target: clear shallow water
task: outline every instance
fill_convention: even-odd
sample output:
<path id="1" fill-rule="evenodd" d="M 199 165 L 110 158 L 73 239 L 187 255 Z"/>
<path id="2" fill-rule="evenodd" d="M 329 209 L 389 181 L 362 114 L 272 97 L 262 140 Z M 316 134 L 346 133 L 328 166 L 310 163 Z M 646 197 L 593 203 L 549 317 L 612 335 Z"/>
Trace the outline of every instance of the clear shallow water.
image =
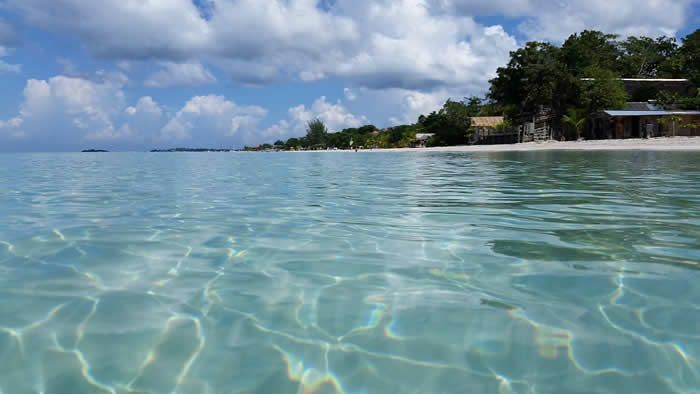
<path id="1" fill-rule="evenodd" d="M 0 393 L 7 394 L 38 393 L 552 393 L 682 393 L 700 391 L 700 156 L 696 153 L 631 152 L 621 153 L 511 153 L 498 154 L 360 153 L 256 154 L 0 154 Z"/>

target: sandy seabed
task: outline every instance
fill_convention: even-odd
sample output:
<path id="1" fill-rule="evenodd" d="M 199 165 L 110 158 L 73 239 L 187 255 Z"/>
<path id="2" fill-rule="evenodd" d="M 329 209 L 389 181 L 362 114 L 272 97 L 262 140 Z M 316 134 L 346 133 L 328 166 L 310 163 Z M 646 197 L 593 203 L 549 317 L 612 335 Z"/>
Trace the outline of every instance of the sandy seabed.
<path id="1" fill-rule="evenodd" d="M 363 149 L 358 152 L 495 152 L 518 151 L 543 151 L 556 150 L 579 151 L 614 151 L 621 150 L 668 151 L 700 151 L 700 137 L 659 137 L 661 138 L 638 139 L 595 140 L 585 141 L 571 141 L 561 142 L 557 141 L 533 142 L 514 144 L 486 145 L 473 145 L 440 147 L 422 148 Z M 354 152 L 354 150 L 337 150 L 331 152 Z M 301 151 L 305 153 L 314 151 Z"/>

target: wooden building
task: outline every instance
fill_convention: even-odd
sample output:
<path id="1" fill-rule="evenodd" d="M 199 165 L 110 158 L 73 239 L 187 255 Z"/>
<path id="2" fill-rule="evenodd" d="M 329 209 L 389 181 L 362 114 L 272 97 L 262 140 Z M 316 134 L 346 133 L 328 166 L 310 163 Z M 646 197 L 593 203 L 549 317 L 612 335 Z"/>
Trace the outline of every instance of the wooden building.
<path id="1" fill-rule="evenodd" d="M 636 138 L 646 138 L 670 136 L 700 136 L 700 111 L 674 110 L 666 110 L 648 102 L 629 102 L 624 110 L 607 110 L 591 115 L 584 134 L 586 139 L 613 139 Z"/>
<path id="2" fill-rule="evenodd" d="M 416 139 L 414 145 L 414 147 L 424 148 L 427 139 L 435 135 L 436 134 L 430 133 L 417 133 L 416 135 Z"/>
<path id="3" fill-rule="evenodd" d="M 471 144 L 505 144 L 518 142 L 518 128 L 504 127 L 505 121 L 504 116 L 481 116 L 479 117 L 471 117 L 471 133 L 469 137 Z"/>

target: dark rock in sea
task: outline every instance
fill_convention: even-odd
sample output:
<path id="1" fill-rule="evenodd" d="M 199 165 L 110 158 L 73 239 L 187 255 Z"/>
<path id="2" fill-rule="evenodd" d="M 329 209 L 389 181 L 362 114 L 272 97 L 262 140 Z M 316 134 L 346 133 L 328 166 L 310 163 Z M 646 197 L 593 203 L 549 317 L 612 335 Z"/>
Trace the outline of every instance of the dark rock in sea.
<path id="1" fill-rule="evenodd" d="M 83 153 L 87 153 L 102 152 L 110 152 L 106 150 L 92 149 L 85 149 L 87 150 L 82 150 Z"/>

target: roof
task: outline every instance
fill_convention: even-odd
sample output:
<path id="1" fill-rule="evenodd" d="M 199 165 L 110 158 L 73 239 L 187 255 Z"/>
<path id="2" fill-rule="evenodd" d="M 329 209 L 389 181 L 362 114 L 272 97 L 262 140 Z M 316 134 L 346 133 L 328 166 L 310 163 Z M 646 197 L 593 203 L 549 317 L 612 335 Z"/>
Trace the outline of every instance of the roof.
<path id="1" fill-rule="evenodd" d="M 621 78 L 622 81 L 630 81 L 651 82 L 689 82 L 689 80 L 687 79 L 677 79 L 665 78 L 667 79 L 661 78 Z"/>
<path id="2" fill-rule="evenodd" d="M 700 111 L 684 110 L 672 110 L 674 111 L 670 111 L 672 115 L 693 115 L 695 116 L 700 115 Z"/>
<path id="3" fill-rule="evenodd" d="M 659 116 L 682 115 L 700 115 L 700 111 L 648 111 L 639 111 L 617 110 L 605 110 L 604 113 L 610 116 L 626 116 L 630 117 L 651 116 Z"/>
<path id="4" fill-rule="evenodd" d="M 665 111 L 656 111 L 644 110 L 640 111 L 626 110 L 607 110 L 603 112 L 610 116 L 630 116 L 634 117 L 645 116 L 662 116 L 671 115 L 671 112 Z"/>
<path id="5" fill-rule="evenodd" d="M 689 82 L 689 80 L 687 79 L 673 79 L 653 78 L 617 78 L 615 79 L 623 81 L 646 82 Z M 592 81 L 596 79 L 594 78 L 582 78 L 579 80 L 586 81 Z"/>
<path id="6" fill-rule="evenodd" d="M 503 116 L 481 116 L 479 117 L 471 117 L 471 127 L 495 127 L 505 122 Z"/>
<path id="7" fill-rule="evenodd" d="M 416 140 L 424 140 L 435 135 L 436 134 L 430 133 L 417 133 L 416 136 Z"/>

